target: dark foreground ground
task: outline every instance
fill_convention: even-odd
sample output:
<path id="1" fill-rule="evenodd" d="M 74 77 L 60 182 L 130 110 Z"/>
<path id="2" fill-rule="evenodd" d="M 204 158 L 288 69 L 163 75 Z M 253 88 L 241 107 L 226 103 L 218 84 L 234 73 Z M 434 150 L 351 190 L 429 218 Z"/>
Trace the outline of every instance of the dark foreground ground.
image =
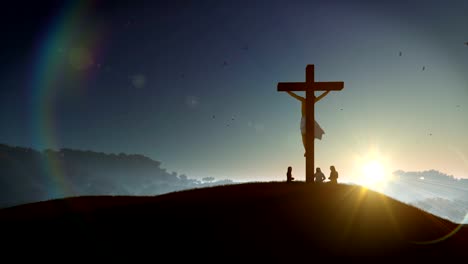
<path id="1" fill-rule="evenodd" d="M 35 203 L 0 210 L 1 240 L 9 246 L 3 250 L 53 249 L 57 251 L 73 251 L 77 253 L 96 252 L 148 254 L 158 258 L 167 257 L 171 260 L 203 260 L 214 259 L 220 262 L 227 259 L 243 261 L 258 260 L 262 262 L 280 260 L 304 260 L 309 263 L 311 259 L 322 257 L 350 257 L 355 256 L 394 257 L 402 259 L 433 260 L 437 258 L 468 258 L 468 228 L 440 218 L 408 205 L 401 203 L 386 196 L 360 187 L 340 184 L 315 186 L 300 182 L 288 183 L 273 182 L 229 185 L 184 191 L 151 197 L 113 196 L 79 197 Z"/>

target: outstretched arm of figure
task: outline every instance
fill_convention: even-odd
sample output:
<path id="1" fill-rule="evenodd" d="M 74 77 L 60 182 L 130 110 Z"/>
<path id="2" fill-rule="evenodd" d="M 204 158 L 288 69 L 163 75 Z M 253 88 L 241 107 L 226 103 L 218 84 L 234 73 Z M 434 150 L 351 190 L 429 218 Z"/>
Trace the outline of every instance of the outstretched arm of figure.
<path id="1" fill-rule="evenodd" d="M 300 101 L 305 101 L 305 98 L 298 95 L 290 91 L 286 91 L 287 93 L 296 99 Z"/>
<path id="2" fill-rule="evenodd" d="M 315 102 L 317 102 L 327 95 L 330 91 L 329 89 L 328 91 L 327 91 L 323 93 L 315 99 Z"/>

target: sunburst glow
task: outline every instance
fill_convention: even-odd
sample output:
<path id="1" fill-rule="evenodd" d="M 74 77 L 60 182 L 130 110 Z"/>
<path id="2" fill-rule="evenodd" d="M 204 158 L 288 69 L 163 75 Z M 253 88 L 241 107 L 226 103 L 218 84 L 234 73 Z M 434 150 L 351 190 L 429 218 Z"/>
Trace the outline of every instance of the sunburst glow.
<path id="1" fill-rule="evenodd" d="M 362 169 L 363 177 L 364 180 L 366 185 L 374 186 L 378 185 L 383 181 L 385 180 L 385 169 L 383 165 L 380 161 L 376 160 L 371 160 L 369 161 L 363 165 Z"/>
<path id="2" fill-rule="evenodd" d="M 356 171 L 358 180 L 360 184 L 366 187 L 373 189 L 382 190 L 386 183 L 392 179 L 392 173 L 389 164 L 389 158 L 385 156 L 377 151 L 373 150 L 364 155 L 358 155 L 356 158 Z"/>

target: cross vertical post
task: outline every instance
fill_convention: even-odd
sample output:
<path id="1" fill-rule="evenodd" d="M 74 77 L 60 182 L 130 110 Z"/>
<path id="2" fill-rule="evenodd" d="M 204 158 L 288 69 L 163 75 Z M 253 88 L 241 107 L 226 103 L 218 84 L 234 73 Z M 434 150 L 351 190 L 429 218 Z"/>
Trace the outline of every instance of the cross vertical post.
<path id="1" fill-rule="evenodd" d="M 277 88 L 278 91 L 305 91 L 306 95 L 305 98 L 306 138 L 304 143 L 306 152 L 305 177 L 307 183 L 314 183 L 314 174 L 315 166 L 314 161 L 315 155 L 314 151 L 315 129 L 315 113 L 314 109 L 315 99 L 315 91 L 335 91 L 342 90 L 344 86 L 344 82 L 315 82 L 314 64 L 306 66 L 306 78 L 305 82 L 290 82 L 278 83 Z"/>
<path id="2" fill-rule="evenodd" d="M 315 98 L 314 89 L 306 89 L 305 94 L 306 92 L 306 138 L 305 147 L 306 155 L 305 174 L 306 182 L 314 182 L 314 167 L 315 169 L 314 160 L 314 145 L 315 141 L 313 136 L 311 137 L 315 131 L 314 126 L 315 121 L 314 100 Z M 312 87 L 314 80 L 314 65 L 306 65 L 306 86 Z"/>

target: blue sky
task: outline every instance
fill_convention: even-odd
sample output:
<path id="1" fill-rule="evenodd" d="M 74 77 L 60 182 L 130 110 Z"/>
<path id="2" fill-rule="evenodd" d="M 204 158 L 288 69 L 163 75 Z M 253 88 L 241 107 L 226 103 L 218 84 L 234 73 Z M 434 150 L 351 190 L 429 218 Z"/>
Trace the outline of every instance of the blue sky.
<path id="1" fill-rule="evenodd" d="M 44 2 L 28 8 L 7 4 L 2 23 L 6 29 L 1 51 L 4 58 L 0 81 L 0 143 L 37 148 L 72 148 L 117 153 L 139 153 L 162 162 L 162 166 L 194 178 L 211 177 L 238 180 L 284 180 L 287 166 L 292 166 L 295 178 L 303 178 L 305 162 L 299 127 L 300 107 L 297 101 L 276 89 L 277 82 L 304 81 L 306 64 L 315 64 L 316 81 L 344 81 L 344 90 L 332 92 L 316 105 L 316 119 L 325 131 L 324 137 L 316 142 L 316 163 L 327 175 L 329 165 L 335 165 L 343 181 L 359 181 L 364 165 L 376 159 L 386 171 L 435 169 L 454 176 L 468 178 L 468 75 L 468 16 L 468 3 L 464 1 L 300 1 L 170 1 L 105 2 L 70 1 L 66 3 Z"/>

